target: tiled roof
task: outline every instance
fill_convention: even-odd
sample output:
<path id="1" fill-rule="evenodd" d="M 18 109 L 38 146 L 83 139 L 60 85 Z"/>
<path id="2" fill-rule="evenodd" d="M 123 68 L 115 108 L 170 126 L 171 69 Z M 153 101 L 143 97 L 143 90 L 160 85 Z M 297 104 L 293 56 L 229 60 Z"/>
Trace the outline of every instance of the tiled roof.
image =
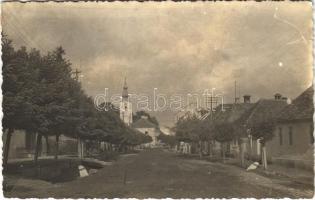
<path id="1" fill-rule="evenodd" d="M 232 123 L 236 131 L 240 134 L 245 134 L 244 128 L 253 124 L 258 123 L 266 122 L 270 120 L 275 120 L 281 110 L 283 110 L 287 104 L 286 101 L 281 100 L 269 99 L 261 99 L 255 103 L 245 103 L 233 104 L 233 106 L 227 107 L 224 112 L 220 110 L 214 114 L 214 119 L 216 123 Z"/>
<path id="2" fill-rule="evenodd" d="M 267 99 L 260 99 L 256 104 L 255 106 L 248 117 L 245 122 L 247 125 L 251 125 L 259 123 L 267 122 L 276 120 L 280 112 L 287 106 L 287 102 L 283 100 Z"/>
<path id="3" fill-rule="evenodd" d="M 282 112 L 278 115 L 278 120 L 281 121 L 287 121 L 306 120 L 312 120 L 314 111 L 313 97 L 314 91 L 313 86 L 311 86 L 295 99 L 294 99 L 290 105 L 286 106 Z"/>
<path id="4" fill-rule="evenodd" d="M 245 115 L 247 115 L 254 106 L 256 104 L 250 103 L 239 103 L 237 104 L 233 104 L 233 105 L 226 108 L 225 107 L 225 111 L 222 111 L 220 110 L 214 114 L 214 118 L 217 123 L 233 123 L 237 122 L 242 119 Z"/>
<path id="5" fill-rule="evenodd" d="M 221 104 L 216 107 L 214 112 L 214 116 L 217 116 L 221 114 L 222 112 L 222 104 Z M 232 103 L 228 103 L 230 104 L 223 104 L 223 106 L 224 112 L 229 111 L 230 111 L 234 104 Z M 211 120 L 212 118 L 211 113 L 204 119 L 207 120 Z"/>
<path id="6" fill-rule="evenodd" d="M 142 118 L 138 120 L 134 123 L 132 125 L 133 128 L 157 128 L 155 127 L 157 126 L 146 119 Z"/>

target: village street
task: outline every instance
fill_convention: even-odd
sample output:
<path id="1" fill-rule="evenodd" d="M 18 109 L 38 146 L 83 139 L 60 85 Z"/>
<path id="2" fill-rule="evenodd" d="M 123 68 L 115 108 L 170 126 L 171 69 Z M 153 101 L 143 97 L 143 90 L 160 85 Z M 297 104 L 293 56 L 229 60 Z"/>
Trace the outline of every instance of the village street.
<path id="1" fill-rule="evenodd" d="M 312 190 L 311 186 L 307 187 L 294 184 L 289 180 L 282 180 L 278 178 L 267 178 L 252 172 L 247 172 L 243 169 L 234 166 L 183 157 L 179 155 L 164 149 L 150 149 L 142 151 L 138 154 L 128 154 L 120 157 L 117 162 L 100 170 L 96 173 L 84 178 L 79 178 L 70 182 L 54 184 L 41 184 L 41 187 L 29 188 L 31 184 L 24 184 L 24 188 L 16 188 L 4 196 L 21 197 L 44 197 L 67 198 L 92 198 L 96 197 L 103 198 L 129 198 L 133 197 L 138 198 L 164 198 L 168 197 L 177 198 L 217 197 L 215 198 L 244 197 L 254 197 L 259 198 L 266 197 L 312 197 Z"/>

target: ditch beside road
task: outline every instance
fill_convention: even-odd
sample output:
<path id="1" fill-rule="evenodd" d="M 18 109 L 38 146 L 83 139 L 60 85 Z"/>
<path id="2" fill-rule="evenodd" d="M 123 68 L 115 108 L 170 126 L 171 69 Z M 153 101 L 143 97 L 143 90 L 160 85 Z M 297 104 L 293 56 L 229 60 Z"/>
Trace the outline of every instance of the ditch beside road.
<path id="1" fill-rule="evenodd" d="M 69 198 L 133 198 L 164 198 L 168 197 L 175 198 L 195 198 L 199 197 L 206 198 L 229 198 L 234 197 L 243 198 L 247 197 L 264 198 L 268 197 L 281 198 L 285 197 L 298 198 L 311 198 L 313 195 L 313 188 L 308 185 L 299 184 L 297 186 L 293 180 L 287 179 L 281 179 L 275 176 L 268 177 L 252 172 L 246 172 L 245 170 L 235 166 L 195 159 L 182 157 L 175 153 L 162 149 L 147 149 L 135 155 L 123 156 L 119 158 L 117 162 L 110 166 L 105 166 L 96 173 L 84 178 L 80 178 L 69 182 L 52 184 L 44 184 L 31 180 L 20 179 L 20 184 L 25 187 L 16 187 L 4 194 L 7 197 L 18 197 L 22 198 L 31 197 L 44 198 L 42 197 Z M 32 182 L 31 189 L 28 182 Z"/>

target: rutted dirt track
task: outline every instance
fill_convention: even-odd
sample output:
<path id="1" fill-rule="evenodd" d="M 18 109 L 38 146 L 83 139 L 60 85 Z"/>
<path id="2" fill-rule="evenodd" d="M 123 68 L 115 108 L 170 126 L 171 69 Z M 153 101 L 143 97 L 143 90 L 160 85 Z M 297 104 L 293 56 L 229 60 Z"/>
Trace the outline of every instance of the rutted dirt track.
<path id="1" fill-rule="evenodd" d="M 168 197 L 175 198 L 195 198 L 200 197 L 207 198 L 252 197 L 260 198 L 265 197 L 304 197 L 309 198 L 313 196 L 313 192 L 310 188 L 306 189 L 299 189 L 286 186 L 276 179 L 272 179 L 261 176 L 251 172 L 246 172 L 242 169 L 232 166 L 198 160 L 185 159 L 173 153 L 160 149 L 146 150 L 136 155 L 124 156 L 119 159 L 114 165 L 106 167 L 94 174 L 88 177 L 61 184 L 53 184 L 34 190 L 13 190 L 4 196 L 17 197 L 44 197 L 67 198 L 89 197 L 90 198 L 98 197 L 103 198 L 133 198 L 164 198 Z"/>

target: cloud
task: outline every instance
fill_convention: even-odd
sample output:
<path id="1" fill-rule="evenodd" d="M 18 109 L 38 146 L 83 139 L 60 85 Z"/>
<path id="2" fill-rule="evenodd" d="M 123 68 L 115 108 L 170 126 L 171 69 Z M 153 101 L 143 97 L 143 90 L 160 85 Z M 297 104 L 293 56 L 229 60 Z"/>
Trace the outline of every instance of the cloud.
<path id="1" fill-rule="evenodd" d="M 49 3 L 4 3 L 2 9 L 2 19 L 3 31 L 9 35 L 17 46 L 23 45 L 38 48 L 44 51 L 51 50 L 60 45 L 64 47 L 68 57 L 75 67 L 80 67 L 84 74 L 83 85 L 88 95 L 94 95 L 103 91 L 106 86 L 114 93 L 120 93 L 124 77 L 126 75 L 131 93 L 150 93 L 156 86 L 162 92 L 167 94 L 195 92 L 214 87 L 225 92 L 229 101 L 233 100 L 235 79 L 241 86 L 241 94 L 247 93 L 257 98 L 269 98 L 276 92 L 282 93 L 286 96 L 295 97 L 311 84 L 312 76 L 312 8 L 310 2 L 196 2 L 177 3 L 167 2 L 161 3 L 155 2 L 140 3 L 134 2 L 124 3 L 120 2 L 110 3 Z M 301 40 L 301 33 L 307 42 Z"/>

